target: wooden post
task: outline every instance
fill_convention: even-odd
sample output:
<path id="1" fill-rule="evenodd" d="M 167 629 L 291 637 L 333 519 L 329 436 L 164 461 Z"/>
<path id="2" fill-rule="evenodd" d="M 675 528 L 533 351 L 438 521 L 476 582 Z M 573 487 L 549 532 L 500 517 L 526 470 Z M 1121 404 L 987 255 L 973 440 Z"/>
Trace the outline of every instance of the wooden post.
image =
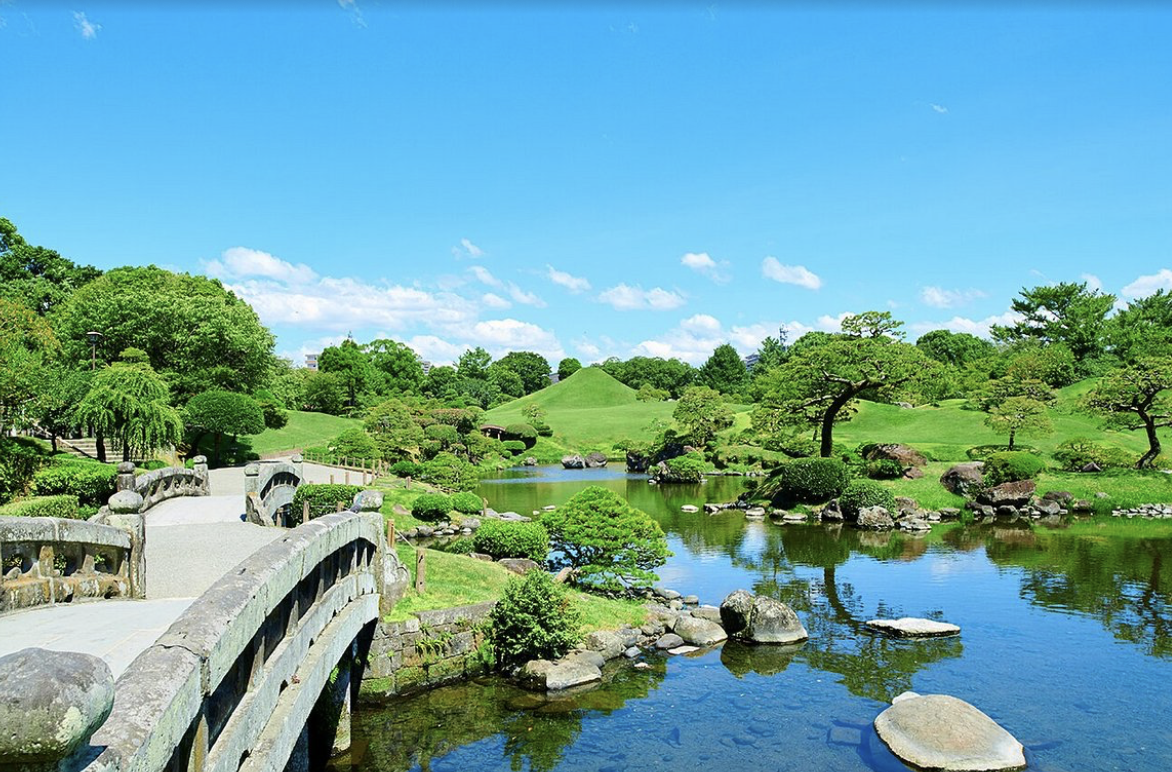
<path id="1" fill-rule="evenodd" d="M 350 473 L 348 468 L 347 468 L 344 473 L 344 480 L 346 485 L 350 485 Z"/>
<path id="2" fill-rule="evenodd" d="M 424 594 L 426 585 L 426 551 L 420 548 L 416 548 L 416 566 L 415 589 L 417 593 Z"/>
<path id="3" fill-rule="evenodd" d="M 396 532 L 395 534 L 395 524 L 393 519 L 388 519 L 387 524 L 387 541 L 389 548 L 393 550 L 395 547 Z"/>
<path id="4" fill-rule="evenodd" d="M 302 524 L 306 523 L 310 521 L 310 505 L 308 500 L 303 502 L 303 513 Z"/>
<path id="5" fill-rule="evenodd" d="M 329 481 L 332 486 L 335 482 L 333 473 L 331 473 L 329 477 Z"/>
<path id="6" fill-rule="evenodd" d="M 411 487 L 411 476 L 408 476 L 405 478 L 406 482 L 405 488 L 409 490 Z"/>
<path id="7" fill-rule="evenodd" d="M 336 503 L 336 512 L 340 513 L 341 512 L 342 512 L 344 507 L 343 502 L 340 501 Z"/>

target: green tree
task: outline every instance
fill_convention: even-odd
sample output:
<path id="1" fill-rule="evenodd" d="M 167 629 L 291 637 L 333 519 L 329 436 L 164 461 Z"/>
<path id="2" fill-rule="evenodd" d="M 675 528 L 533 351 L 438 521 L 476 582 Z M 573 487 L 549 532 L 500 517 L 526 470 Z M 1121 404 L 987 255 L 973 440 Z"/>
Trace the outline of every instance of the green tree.
<path id="1" fill-rule="evenodd" d="M 443 399 L 450 393 L 455 394 L 459 377 L 455 368 L 448 366 L 433 366 L 427 374 L 423 390 L 426 395 L 438 399 Z"/>
<path id="2" fill-rule="evenodd" d="M 188 402 L 183 412 L 184 422 L 191 434 L 191 455 L 198 454 L 201 440 L 209 433 L 213 435 L 214 441 L 213 463 L 218 466 L 222 457 L 222 440 L 225 435 L 236 436 L 260 434 L 265 428 L 264 414 L 260 405 L 255 399 L 243 394 L 221 390 L 212 390 L 195 395 Z"/>
<path id="3" fill-rule="evenodd" d="M 1052 426 L 1047 414 L 1046 406 L 1043 402 L 1024 396 L 1010 396 L 992 406 L 984 424 L 997 433 L 1008 436 L 1008 450 L 1013 451 L 1017 434 L 1024 436 L 1044 436 L 1052 433 Z"/>
<path id="4" fill-rule="evenodd" d="M 6 434 L 8 429 L 28 424 L 36 414 L 39 400 L 49 388 L 51 366 L 60 353 L 60 346 L 48 323 L 28 307 L 18 302 L 0 299 L 0 435 Z"/>
<path id="5" fill-rule="evenodd" d="M 734 419 L 732 411 L 724 400 L 720 393 L 711 388 L 703 386 L 688 387 L 679 400 L 673 412 L 673 418 L 695 446 L 704 447 L 716 436 L 717 432 L 732 426 Z"/>
<path id="6" fill-rule="evenodd" d="M 928 357 L 942 363 L 960 367 L 995 354 L 996 350 L 991 342 L 967 333 L 956 333 L 943 329 L 926 332 L 914 344 Z"/>
<path id="7" fill-rule="evenodd" d="M 491 355 L 481 347 L 465 350 L 458 359 L 456 366 L 456 374 L 463 378 L 484 380 L 487 376 L 487 370 L 492 360 Z"/>
<path id="8" fill-rule="evenodd" d="M 568 357 L 563 359 L 559 362 L 557 370 L 559 381 L 568 378 L 583 367 L 581 363 L 577 358 Z"/>
<path id="9" fill-rule="evenodd" d="M 699 382 L 723 394 L 736 395 L 741 393 L 748 378 L 748 372 L 742 359 L 733 346 L 726 343 L 718 346 L 698 371 Z"/>
<path id="10" fill-rule="evenodd" d="M 148 365 L 118 362 L 104 367 L 93 375 L 88 392 L 77 407 L 76 416 L 78 423 L 93 432 L 98 442 L 99 461 L 105 461 L 104 438 L 115 438 L 121 442 L 124 462 L 130 460 L 132 451 L 144 456 L 177 443 L 182 438 L 183 424 L 179 412 L 169 404 L 169 390 L 164 379 Z"/>
<path id="11" fill-rule="evenodd" d="M 497 662 L 501 667 L 514 666 L 534 658 L 555 659 L 565 654 L 580 638 L 579 627 L 582 616 L 566 587 L 554 583 L 545 571 L 533 570 L 520 577 L 512 578 L 506 586 L 501 598 L 490 614 L 489 636 Z"/>
<path id="12" fill-rule="evenodd" d="M 869 312 L 844 319 L 842 326 L 844 333 L 834 335 L 816 345 L 795 346 L 785 364 L 768 374 L 762 406 L 778 419 L 800 426 L 815 422 L 820 432 L 820 456 L 829 457 L 833 452 L 833 425 L 844 415 L 849 416 L 856 399 L 865 396 L 880 399 L 893 399 L 918 378 L 931 377 L 931 361 L 914 346 L 895 339 L 900 323 L 892 319 L 887 312 Z"/>
<path id="13" fill-rule="evenodd" d="M 521 377 L 515 371 L 499 362 L 495 362 L 488 367 L 486 380 L 495 386 L 501 394 L 514 398 L 518 398 L 525 395 L 525 385 Z"/>
<path id="14" fill-rule="evenodd" d="M 416 352 L 404 343 L 388 339 L 377 339 L 363 347 L 373 368 L 382 375 L 382 385 L 384 393 L 421 394 L 425 378 L 421 362 Z"/>
<path id="15" fill-rule="evenodd" d="M 422 428 L 416 422 L 407 406 L 400 399 L 388 399 L 367 411 L 364 423 L 366 430 L 371 434 L 379 448 L 382 459 L 392 462 L 421 460 L 423 453 L 422 448 L 425 438 Z"/>
<path id="16" fill-rule="evenodd" d="M 1109 320 L 1108 337 L 1113 351 L 1124 363 L 1132 363 L 1142 357 L 1166 356 L 1172 353 L 1172 294 L 1162 289 L 1152 295 L 1132 301 Z"/>
<path id="17" fill-rule="evenodd" d="M 116 353 L 132 346 L 146 351 L 152 368 L 166 379 L 180 402 L 199 392 L 217 388 L 248 393 L 265 386 L 274 363 L 274 337 L 261 323 L 252 308 L 223 287 L 218 280 L 167 271 L 154 266 L 117 268 L 76 290 L 51 319 L 69 362 L 90 361 L 90 346 L 85 334 L 93 330 L 105 335 L 97 349 L 98 359 L 108 361 Z"/>
<path id="18" fill-rule="evenodd" d="M 1064 343 L 1069 347 L 1076 361 L 1081 364 L 1102 354 L 1105 346 L 1107 327 L 1106 318 L 1116 300 L 1115 296 L 1091 289 L 1084 283 L 1064 283 L 1021 290 L 1020 297 L 1012 301 L 1012 310 L 1022 316 L 1022 320 L 1010 325 L 995 325 L 990 330 L 995 340 L 1010 343 L 1026 340 L 1035 340 L 1045 343 Z"/>
<path id="19" fill-rule="evenodd" d="M 305 377 L 302 388 L 302 403 L 305 410 L 325 413 L 333 415 L 339 415 L 345 410 L 346 394 L 342 381 L 337 374 L 324 372 L 313 372 Z"/>
<path id="20" fill-rule="evenodd" d="M 637 390 L 646 383 L 655 388 L 668 391 L 673 398 L 678 398 L 686 388 L 696 382 L 698 372 L 692 366 L 677 359 L 669 359 L 642 357 L 634 357 L 626 361 L 611 358 L 602 364 L 601 369 L 630 388 Z"/>
<path id="21" fill-rule="evenodd" d="M 531 394 L 549 385 L 550 364 L 542 355 L 528 351 L 521 351 L 519 352 L 510 352 L 500 359 L 496 364 L 514 371 L 520 376 L 524 386 L 525 394 Z"/>
<path id="22" fill-rule="evenodd" d="M 79 288 L 99 277 L 102 271 L 90 266 L 80 266 L 49 249 L 28 244 L 10 220 L 0 217 L 0 297 L 22 304 L 42 316 L 52 313 Z"/>
<path id="23" fill-rule="evenodd" d="M 625 587 L 646 587 L 658 579 L 653 570 L 664 563 L 670 554 L 664 534 L 657 523 L 646 513 L 633 507 L 615 493 L 599 486 L 590 486 L 581 491 L 559 508 L 542 516 L 541 523 L 549 531 L 554 564 L 574 569 L 579 582 L 606 590 L 618 591 Z"/>
<path id="24" fill-rule="evenodd" d="M 357 407 L 359 394 L 369 388 L 372 383 L 375 372 L 367 353 L 351 339 L 347 338 L 337 346 L 326 347 L 318 357 L 319 372 L 334 374 L 338 379 L 346 395 L 346 405 L 352 408 Z"/>
<path id="25" fill-rule="evenodd" d="M 1134 363 L 1117 368 L 1102 379 L 1098 386 L 1084 397 L 1082 404 L 1088 410 L 1104 417 L 1112 424 L 1128 430 L 1144 430 L 1149 444 L 1148 451 L 1143 454 L 1137 463 L 1137 468 L 1151 467 L 1161 451 L 1161 444 L 1157 433 L 1157 429 L 1172 426 L 1172 401 L 1169 397 L 1169 391 L 1172 387 L 1172 357 L 1143 357 Z"/>

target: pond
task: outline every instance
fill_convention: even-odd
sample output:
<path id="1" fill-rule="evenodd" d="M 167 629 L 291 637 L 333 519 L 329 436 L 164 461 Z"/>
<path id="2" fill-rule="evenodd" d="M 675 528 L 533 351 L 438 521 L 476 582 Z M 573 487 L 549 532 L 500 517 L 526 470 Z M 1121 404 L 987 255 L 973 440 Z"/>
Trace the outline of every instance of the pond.
<path id="1" fill-rule="evenodd" d="M 646 669 L 611 663 L 603 687 L 565 699 L 544 701 L 493 677 L 357 711 L 351 760 L 363 772 L 418 770 L 710 770 L 717 764 L 738 770 L 905 770 L 875 737 L 870 723 L 894 696 L 906 690 L 956 695 L 985 711 L 1024 743 L 1031 770 L 1166 770 L 1172 767 L 1172 538 L 1080 537 L 1014 526 L 938 526 L 926 537 L 746 521 L 739 512 L 684 514 L 680 505 L 733 500 L 744 482 L 738 478 L 714 478 L 702 486 L 651 486 L 645 478 L 606 471 L 536 470 L 483 484 L 481 492 L 495 509 L 526 513 L 547 504 L 560 504 L 589 483 L 611 487 L 660 521 L 674 555 L 660 571 L 661 584 L 715 605 L 737 587 L 771 595 L 794 606 L 811 636 L 800 648 L 746 647 L 733 643 L 685 657 L 646 656 Z M 901 642 L 867 633 L 861 624 L 874 616 L 936 617 L 962 626 L 959 638 Z"/>

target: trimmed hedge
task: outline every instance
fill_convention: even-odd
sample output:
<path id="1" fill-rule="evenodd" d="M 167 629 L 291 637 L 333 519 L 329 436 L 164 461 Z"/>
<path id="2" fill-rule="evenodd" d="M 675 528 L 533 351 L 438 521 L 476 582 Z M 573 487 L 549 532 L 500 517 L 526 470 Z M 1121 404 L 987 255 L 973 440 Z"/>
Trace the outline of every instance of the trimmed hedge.
<path id="1" fill-rule="evenodd" d="M 1031 453 L 1013 451 L 992 454 L 986 462 L 983 470 L 985 482 L 989 485 L 994 486 L 1008 482 L 1013 482 L 1032 479 L 1045 469 L 1046 465 L 1043 459 Z"/>
<path id="2" fill-rule="evenodd" d="M 463 514 L 480 514 L 483 510 L 483 500 L 476 494 L 469 492 L 460 492 L 451 497 L 452 506 L 457 511 Z"/>
<path id="3" fill-rule="evenodd" d="M 23 517 L 54 517 L 72 519 L 83 519 L 79 512 L 79 504 L 78 497 L 74 495 L 55 495 L 30 498 L 9 503 L 0 507 L 0 516 Z"/>
<path id="4" fill-rule="evenodd" d="M 434 522 L 445 519 L 453 509 L 451 497 L 443 494 L 433 493 L 427 493 L 417 497 L 413 503 L 411 513 L 417 519 Z"/>
<path id="5" fill-rule="evenodd" d="M 780 465 L 760 488 L 763 493 L 771 496 L 777 503 L 819 503 L 836 497 L 843 491 L 850 479 L 850 471 L 839 458 L 798 458 Z"/>
<path id="6" fill-rule="evenodd" d="M 300 524 L 304 503 L 308 501 L 310 506 L 309 518 L 313 519 L 336 512 L 338 502 L 342 502 L 344 509 L 349 508 L 353 502 L 355 495 L 362 490 L 362 486 L 341 484 L 311 484 L 303 483 L 296 489 L 291 506 L 292 510 L 290 518 L 291 523 Z"/>
<path id="7" fill-rule="evenodd" d="M 904 472 L 904 467 L 900 462 L 893 459 L 877 459 L 867 463 L 866 468 L 867 477 L 874 479 L 893 479 L 901 477 Z"/>
<path id="8" fill-rule="evenodd" d="M 890 513 L 896 512 L 895 497 L 891 490 L 876 482 L 869 480 L 856 480 L 847 485 L 839 498 L 839 505 L 844 515 L 850 519 L 855 519 L 861 509 L 874 506 L 884 507 Z"/>
<path id="9" fill-rule="evenodd" d="M 53 464 L 37 471 L 33 476 L 31 491 L 40 496 L 73 495 L 81 505 L 100 507 L 115 493 L 117 470 L 115 465 L 77 460 L 54 461 Z"/>
<path id="10" fill-rule="evenodd" d="M 702 457 L 699 453 L 691 453 L 665 460 L 666 472 L 662 480 L 666 482 L 691 483 L 699 483 L 703 478 L 703 473 L 707 466 Z"/>
<path id="11" fill-rule="evenodd" d="M 513 455 L 518 455 L 526 450 L 526 446 L 525 443 L 519 440 L 504 440 L 502 443 L 504 449 Z"/>
<path id="12" fill-rule="evenodd" d="M 473 538 L 473 547 L 475 551 L 491 555 L 494 559 L 507 558 L 527 558 L 544 565 L 549 551 L 549 536 L 544 527 L 535 522 L 510 522 L 488 519 L 475 531 Z"/>
<path id="13" fill-rule="evenodd" d="M 404 460 L 394 463 L 390 468 L 391 473 L 398 477 L 404 478 L 409 477 L 416 478 L 420 476 L 422 469 L 420 465 L 413 462 Z"/>
<path id="14" fill-rule="evenodd" d="M 538 435 L 537 429 L 530 424 L 521 422 L 510 424 L 505 427 L 505 436 L 509 439 L 519 440 L 525 443 L 526 448 L 531 448 L 536 442 Z"/>

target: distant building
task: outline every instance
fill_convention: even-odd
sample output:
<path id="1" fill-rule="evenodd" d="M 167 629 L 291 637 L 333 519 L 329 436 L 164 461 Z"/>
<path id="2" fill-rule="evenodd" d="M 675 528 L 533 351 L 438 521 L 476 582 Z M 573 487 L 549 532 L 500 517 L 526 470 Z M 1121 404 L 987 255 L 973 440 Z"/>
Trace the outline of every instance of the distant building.
<path id="1" fill-rule="evenodd" d="M 318 358 L 319 354 L 315 353 L 305 355 L 305 367 L 316 372 L 318 369 Z"/>
<path id="2" fill-rule="evenodd" d="M 758 362 L 759 360 L 759 356 L 756 352 L 747 356 L 743 360 L 744 364 L 747 370 L 751 371 Z"/>
<path id="3" fill-rule="evenodd" d="M 427 376 L 434 365 L 428 360 L 423 359 L 419 357 L 419 361 L 424 375 Z"/>

